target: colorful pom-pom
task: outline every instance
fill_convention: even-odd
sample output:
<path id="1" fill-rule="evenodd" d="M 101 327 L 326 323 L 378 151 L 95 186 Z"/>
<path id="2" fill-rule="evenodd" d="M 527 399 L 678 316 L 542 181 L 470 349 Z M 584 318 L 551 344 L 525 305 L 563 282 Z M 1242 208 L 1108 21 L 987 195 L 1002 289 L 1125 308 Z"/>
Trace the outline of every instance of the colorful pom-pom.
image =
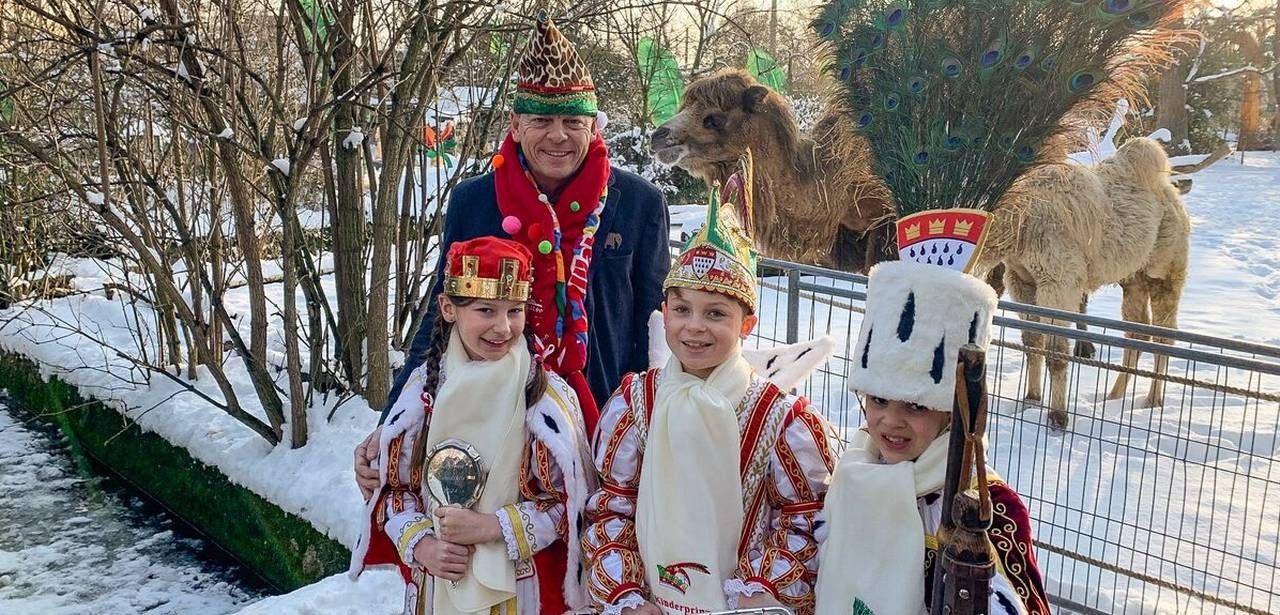
<path id="1" fill-rule="evenodd" d="M 569 207 L 572 212 L 576 213 L 581 210 L 581 204 L 577 201 L 573 201 Z"/>
<path id="2" fill-rule="evenodd" d="M 538 197 L 539 201 L 545 204 L 549 204 L 549 197 L 544 193 L 540 193 Z"/>
<path id="3" fill-rule="evenodd" d="M 536 238 L 544 236 L 543 229 L 542 225 L 538 223 L 534 223 L 529 226 L 528 230 L 530 238 Z"/>
<path id="4" fill-rule="evenodd" d="M 494 169 L 501 169 L 505 163 L 505 157 L 501 154 L 495 154 L 492 158 L 491 162 Z"/>
<path id="5" fill-rule="evenodd" d="M 523 226 L 520 220 L 514 216 L 506 216 L 502 222 L 502 230 L 513 237 L 519 233 Z"/>
<path id="6" fill-rule="evenodd" d="M 551 242 L 547 240 L 544 240 L 539 243 L 537 247 L 540 254 L 546 255 L 550 254 L 552 250 L 552 246 Z"/>

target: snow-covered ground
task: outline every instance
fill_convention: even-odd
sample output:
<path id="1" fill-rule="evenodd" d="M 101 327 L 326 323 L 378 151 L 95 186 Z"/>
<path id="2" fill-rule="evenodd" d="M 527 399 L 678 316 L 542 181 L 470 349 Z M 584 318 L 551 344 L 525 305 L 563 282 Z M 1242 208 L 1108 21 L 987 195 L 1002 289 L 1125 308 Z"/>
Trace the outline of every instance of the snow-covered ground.
<path id="1" fill-rule="evenodd" d="M 1280 583 L 1275 572 L 1280 546 L 1280 508 L 1270 504 L 1279 489 L 1273 467 L 1280 452 L 1280 403 L 1251 401 L 1199 387 L 1169 386 L 1164 409 L 1134 409 L 1132 401 L 1100 403 L 1109 375 L 1094 368 L 1072 367 L 1072 428 L 1064 434 L 1046 429 L 1041 408 L 1024 409 L 1018 401 L 1024 382 L 1021 352 L 997 346 L 991 352 L 991 392 L 997 399 L 990 435 L 993 466 L 1026 497 L 1037 522 L 1037 537 L 1050 546 L 1238 601 L 1264 612 L 1280 612 Z M 41 305 L 38 310 L 0 312 L 0 346 L 42 361 L 46 375 L 56 375 L 112 405 L 250 489 L 311 521 L 321 532 L 352 545 L 361 510 L 350 467 L 350 452 L 377 417 L 356 401 L 341 406 L 330 423 L 324 420 L 335 400 L 319 400 L 310 412 L 311 442 L 303 450 L 272 449 L 239 424 L 157 377 L 145 386 L 130 385 L 107 373 L 129 373 L 121 359 L 56 326 L 59 322 L 82 324 L 98 339 L 129 347 L 137 331 L 151 329 L 145 312 L 141 324 L 122 302 L 94 292 Z M 1180 312 L 1181 329 L 1272 344 L 1280 343 L 1280 154 L 1248 153 L 1243 164 L 1235 156 L 1195 175 L 1195 187 L 1185 200 L 1194 222 L 1191 271 Z M 1042 549 L 1038 554 L 1051 592 L 1105 612 L 1203 612 L 1213 606 Z M 255 606 L 251 612 L 310 613 L 357 601 L 370 612 L 393 611 L 401 598 L 394 575 L 376 574 L 353 584 L 340 576 Z M 839 358 L 806 389 L 845 431 L 858 427 L 860 412 L 844 388 Z M 800 337 L 829 333 L 846 345 L 858 327 L 858 314 L 806 298 L 801 301 Z M 1175 360 L 1171 373 L 1253 389 L 1280 391 L 1280 377 L 1259 379 Z M 786 301 L 781 292 L 763 291 L 760 333 L 780 340 L 785 330 Z M 1111 287 L 1091 298 L 1091 314 L 1119 317 L 1119 290 Z M 63 265 L 84 275 L 76 287 L 89 290 L 102 283 L 96 264 L 71 261 Z M 229 372 L 250 412 L 260 413 L 243 372 L 231 360 Z M 241 288 L 227 297 L 228 308 L 247 314 L 247 294 Z M 699 216 L 695 206 L 672 211 L 679 223 L 691 223 Z M 1102 360 L 1119 361 L 1114 349 L 1103 348 Z M 1003 331 L 1003 341 L 1018 343 L 1016 331 Z M 1135 391 L 1145 392 L 1146 380 L 1139 377 Z M 206 377 L 201 384 L 216 396 Z"/>
<path id="2" fill-rule="evenodd" d="M 200 556 L 200 541 L 174 532 L 171 521 L 156 508 L 99 481 L 81 478 L 57 433 L 25 426 L 0 389 L 0 492 L 0 612 L 16 615 L 71 615 L 77 613 L 101 613 L 214 614 L 235 612 L 241 606 L 259 599 L 262 594 L 237 584 L 224 565 Z"/>
<path id="3" fill-rule="evenodd" d="M 991 463 L 1027 500 L 1036 524 L 1036 539 L 1059 549 L 1215 595 L 1264 612 L 1280 612 L 1280 508 L 1273 504 L 1280 493 L 1280 401 L 1227 394 L 1202 386 L 1168 385 L 1163 408 L 1135 408 L 1149 386 L 1146 378 L 1131 382 L 1129 399 L 1103 402 L 1114 374 L 1088 366 L 1071 366 L 1068 402 L 1073 424 L 1065 434 L 1046 428 L 1043 409 L 1020 402 L 1026 383 L 1021 351 L 997 346 L 989 352 L 990 392 L 996 399 L 989 435 Z M 1185 199 L 1193 224 L 1189 278 L 1180 307 L 1179 325 L 1182 330 L 1280 346 L 1280 154 L 1252 152 L 1223 160 L 1194 176 L 1195 186 Z M 1172 613 L 1227 612 L 1231 610 L 1041 549 L 1038 554 L 1050 593 L 1103 612 Z M 800 301 L 800 338 L 829 332 L 845 344 L 828 370 L 810 381 L 809 393 L 846 433 L 860 425 L 860 409 L 839 378 L 861 315 L 805 297 Z M 1273 395 L 1280 393 L 1280 377 L 1172 359 L 1170 374 Z M 761 304 L 763 335 L 784 340 L 786 299 L 781 292 L 765 290 Z M 1111 286 L 1090 297 L 1089 312 L 1098 316 L 1120 318 L 1120 288 Z M 1002 343 L 1020 344 L 1018 330 L 999 328 L 994 335 Z M 1121 360 L 1118 348 L 1103 347 L 1099 358 L 1115 364 Z M 858 290 L 863 287 L 825 279 L 810 279 L 813 283 Z M 1139 367 L 1151 369 L 1153 360 L 1146 354 Z M 1190 346 L 1216 353 L 1215 347 Z"/>

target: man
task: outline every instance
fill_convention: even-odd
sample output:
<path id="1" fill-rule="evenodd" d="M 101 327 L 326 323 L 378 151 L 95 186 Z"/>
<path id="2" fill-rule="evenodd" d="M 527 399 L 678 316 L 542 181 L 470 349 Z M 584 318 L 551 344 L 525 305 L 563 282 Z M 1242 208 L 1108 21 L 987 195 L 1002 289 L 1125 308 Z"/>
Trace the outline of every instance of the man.
<path id="1" fill-rule="evenodd" d="M 574 387 L 590 434 L 598 415 L 596 400 L 606 400 L 625 373 L 647 368 L 648 316 L 662 304 L 661 286 L 671 263 L 667 245 L 669 219 L 662 192 L 639 176 L 610 166 L 607 150 L 596 123 L 597 105 L 591 76 L 573 46 L 550 21 L 542 19 L 521 63 L 509 132 L 493 162 L 494 172 L 459 183 L 451 195 L 440 249 L 443 255 L 453 242 L 489 235 L 513 239 L 525 245 L 534 256 L 533 304 L 529 316 L 533 332 L 544 347 L 543 361 Z M 429 310 L 389 396 L 388 407 L 398 398 L 408 374 L 422 361 L 436 310 Z M 369 462 L 377 453 L 377 430 L 356 449 L 356 478 L 367 498 L 379 477 Z M 438 265 L 433 297 L 441 292 L 443 281 Z"/>

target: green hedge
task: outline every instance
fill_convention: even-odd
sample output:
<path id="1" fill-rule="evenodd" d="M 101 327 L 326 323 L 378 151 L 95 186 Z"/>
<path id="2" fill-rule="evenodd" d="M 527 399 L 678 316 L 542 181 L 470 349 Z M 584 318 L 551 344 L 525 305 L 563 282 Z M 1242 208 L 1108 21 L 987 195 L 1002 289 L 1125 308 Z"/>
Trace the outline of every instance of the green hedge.
<path id="1" fill-rule="evenodd" d="M 351 554 L 343 545 L 323 535 L 305 520 L 288 513 L 245 488 L 232 483 L 219 470 L 193 459 L 185 449 L 174 446 L 159 436 L 128 425 L 123 416 L 97 402 L 83 399 L 75 388 L 59 380 L 43 381 L 35 363 L 16 354 L 0 352 L 0 388 L 7 388 L 14 398 L 68 435 L 76 456 L 93 460 L 138 489 L 281 591 L 289 591 L 346 569 Z"/>

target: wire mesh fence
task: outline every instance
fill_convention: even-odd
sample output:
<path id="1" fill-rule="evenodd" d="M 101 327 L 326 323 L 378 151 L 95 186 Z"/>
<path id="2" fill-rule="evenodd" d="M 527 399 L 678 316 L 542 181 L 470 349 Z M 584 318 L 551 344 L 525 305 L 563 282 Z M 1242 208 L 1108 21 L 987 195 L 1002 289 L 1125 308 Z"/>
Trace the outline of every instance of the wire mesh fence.
<path id="1" fill-rule="evenodd" d="M 1280 541 L 1280 348 L 1011 303 L 1002 301 L 988 352 L 989 462 L 1024 497 L 1033 517 L 1037 557 L 1054 604 L 1068 613 L 1280 613 L 1280 586 L 1277 582 Z M 845 436 L 861 426 L 860 402 L 845 386 L 845 375 L 865 301 L 865 277 L 766 259 L 757 331 L 747 345 L 766 346 L 830 335 L 837 339 L 837 356 L 812 376 L 802 389 Z M 1051 427 L 1044 402 L 1024 400 L 1028 387 L 1028 357 L 1037 352 L 1023 343 L 1028 332 L 1092 343 L 1093 357 L 1037 351 L 1065 363 L 1066 429 Z M 1163 383 L 1163 403 L 1146 408 L 1147 392 L 1154 377 Z M 1105 399 L 1120 372 L 1130 376 L 1115 400 Z M 1122 366 L 1125 349 L 1145 351 L 1131 370 Z M 1166 372 L 1157 373 L 1152 350 L 1169 357 Z M 1052 396 L 1047 368 L 1039 377 L 1044 400 Z M 1168 345 L 1143 339 L 1172 339 Z"/>

